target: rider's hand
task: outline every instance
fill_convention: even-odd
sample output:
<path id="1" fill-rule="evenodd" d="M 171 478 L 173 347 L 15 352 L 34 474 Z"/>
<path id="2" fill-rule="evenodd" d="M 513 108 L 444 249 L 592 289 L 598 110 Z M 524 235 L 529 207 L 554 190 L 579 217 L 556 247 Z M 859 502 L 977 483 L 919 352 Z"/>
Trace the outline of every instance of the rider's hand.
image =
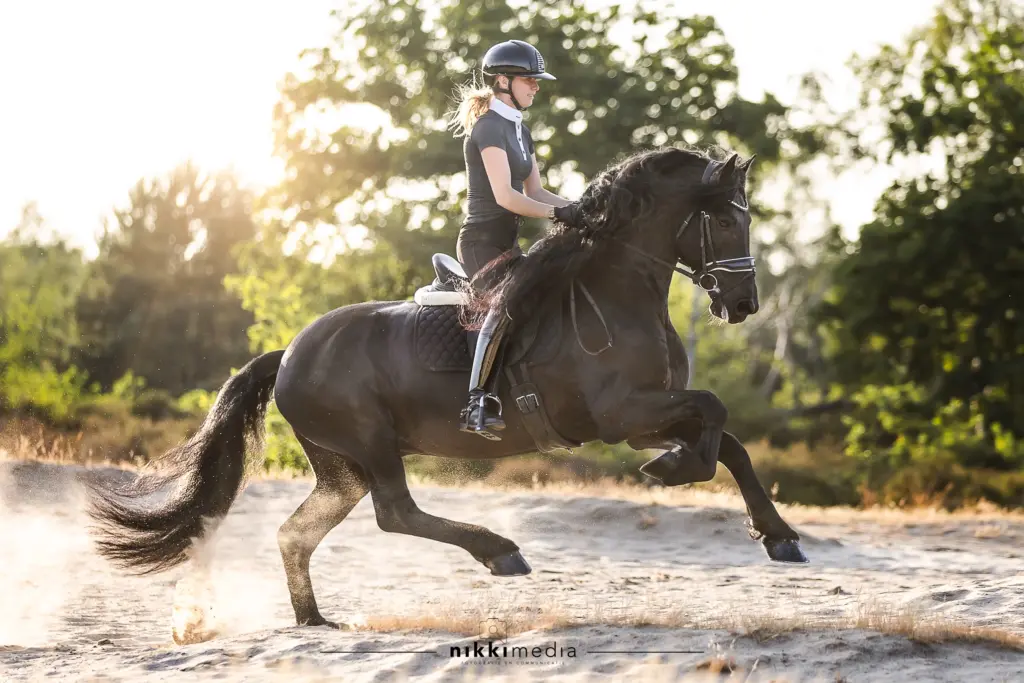
<path id="1" fill-rule="evenodd" d="M 579 202 L 572 202 L 564 206 L 554 208 L 554 219 L 572 228 L 580 229 L 584 227 L 583 213 L 580 206 Z"/>

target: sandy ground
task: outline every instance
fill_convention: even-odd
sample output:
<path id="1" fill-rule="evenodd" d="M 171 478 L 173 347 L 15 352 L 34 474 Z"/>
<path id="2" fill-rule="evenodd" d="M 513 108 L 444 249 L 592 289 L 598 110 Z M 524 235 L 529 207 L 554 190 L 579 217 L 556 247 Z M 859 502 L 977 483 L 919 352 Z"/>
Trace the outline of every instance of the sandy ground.
<path id="1" fill-rule="evenodd" d="M 1024 559 L 1019 549 L 1024 530 L 1022 518 L 875 519 L 803 509 L 783 511 L 803 535 L 810 566 L 769 564 L 760 546 L 746 536 L 739 499 L 718 496 L 710 503 L 671 506 L 577 495 L 417 487 L 412 491 L 423 509 L 449 518 L 479 523 L 517 542 L 535 571 L 528 577 L 495 578 L 461 549 L 378 530 L 368 498 L 324 542 L 312 559 L 312 577 L 326 618 L 373 626 L 393 616 L 424 625 L 480 623 L 475 636 L 428 628 L 382 632 L 363 627 L 350 631 L 295 627 L 275 538 L 277 529 L 312 488 L 311 480 L 251 482 L 215 538 L 207 602 L 220 636 L 205 643 L 177 647 L 169 637 L 176 582 L 185 570 L 147 578 L 122 576 L 91 551 L 73 468 L 0 461 L 0 680 L 64 681 L 263 680 L 317 681 L 464 680 L 619 680 L 856 681 L 871 680 L 1024 681 L 1024 653 L 982 644 L 930 644 L 864 629 L 836 629 L 831 625 L 859 614 L 890 612 L 930 619 L 942 617 L 1024 634 Z M 558 624 L 496 640 L 496 657 L 487 651 L 486 635 L 498 629 L 546 622 Z M 786 620 L 804 623 L 807 629 L 774 635 L 771 625 Z M 485 642 L 480 656 L 451 657 L 451 647 L 471 647 Z M 657 627 L 629 625 L 636 618 L 678 625 Z"/>

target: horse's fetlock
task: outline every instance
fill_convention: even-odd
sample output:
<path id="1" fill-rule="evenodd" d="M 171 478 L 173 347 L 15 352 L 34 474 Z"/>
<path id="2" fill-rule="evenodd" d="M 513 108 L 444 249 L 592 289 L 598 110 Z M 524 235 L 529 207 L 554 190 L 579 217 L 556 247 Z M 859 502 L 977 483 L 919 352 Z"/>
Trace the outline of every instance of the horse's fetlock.
<path id="1" fill-rule="evenodd" d="M 701 460 L 693 469 L 692 479 L 691 483 L 702 483 L 710 481 L 713 479 L 717 472 L 717 463 L 709 465 Z"/>

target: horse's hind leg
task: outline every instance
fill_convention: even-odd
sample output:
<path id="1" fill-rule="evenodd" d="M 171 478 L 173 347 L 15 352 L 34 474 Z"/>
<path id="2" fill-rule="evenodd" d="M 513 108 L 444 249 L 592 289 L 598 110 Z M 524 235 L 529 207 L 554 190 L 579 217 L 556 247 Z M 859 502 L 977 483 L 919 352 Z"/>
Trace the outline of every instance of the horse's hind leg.
<path id="1" fill-rule="evenodd" d="M 338 625 L 323 618 L 318 610 L 309 573 L 311 555 L 326 535 L 345 518 L 368 491 L 365 475 L 360 468 L 341 455 L 325 449 L 299 437 L 301 443 L 316 477 L 316 485 L 307 498 L 279 529 L 278 540 L 297 625 L 328 625 L 334 627 Z"/>
<path id="2" fill-rule="evenodd" d="M 370 479 L 370 490 L 379 527 L 386 532 L 406 534 L 429 539 L 461 547 L 489 569 L 493 575 L 502 576 L 528 575 L 531 570 L 515 543 L 480 526 L 450 520 L 428 514 L 419 509 L 408 488 L 402 459 L 396 451 L 385 454 L 379 452 L 367 468 Z"/>

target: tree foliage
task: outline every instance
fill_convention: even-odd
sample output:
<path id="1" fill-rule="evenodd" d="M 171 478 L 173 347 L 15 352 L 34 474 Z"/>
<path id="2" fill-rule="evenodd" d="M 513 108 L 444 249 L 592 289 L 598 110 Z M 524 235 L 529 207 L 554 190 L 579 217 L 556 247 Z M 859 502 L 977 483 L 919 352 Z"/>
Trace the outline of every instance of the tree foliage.
<path id="1" fill-rule="evenodd" d="M 944 0 L 930 22 L 899 43 L 853 63 L 864 88 L 859 109 L 844 116 L 829 111 L 814 77 L 806 77 L 801 99 L 789 108 L 770 95 L 755 103 L 739 96 L 732 48 L 712 17 L 686 15 L 670 2 L 594 11 L 573 0 L 367 0 L 333 14 L 336 30 L 328 44 L 306 51 L 304 74 L 286 76 L 274 115 L 276 150 L 288 169 L 284 183 L 255 199 L 226 175 L 204 175 L 188 164 L 161 178 L 139 180 L 103 238 L 94 262 L 50 235 L 32 209 L 0 248 L 0 397 L 3 407 L 66 418 L 79 403 L 117 423 L 125 454 L 138 453 L 141 439 L 162 416 L 205 411 L 215 389 L 254 352 L 284 348 L 308 322 L 337 306 L 368 300 L 402 300 L 433 278 L 431 253 L 453 252 L 466 194 L 462 147 L 445 125 L 456 86 L 471 80 L 488 45 L 516 36 L 537 45 L 558 81 L 547 83 L 527 114 L 546 186 L 565 195 L 622 155 L 660 145 L 720 146 L 760 157 L 750 186 L 761 312 L 739 327 L 708 324 L 703 294 L 681 279 L 670 289 L 669 314 L 684 341 L 696 334 L 694 387 L 714 389 L 730 408 L 729 429 L 745 439 L 845 439 L 848 456 L 829 459 L 828 473 L 814 472 L 814 449 L 791 461 L 789 482 L 821 500 L 881 497 L 896 500 L 952 495 L 1024 503 L 1024 326 L 1019 293 L 1024 263 L 1024 10 L 1016 0 Z M 858 158 L 928 167 L 896 181 L 878 200 L 874 217 L 853 241 L 842 238 L 810 181 L 823 153 L 838 167 Z M 268 418 L 272 465 L 304 468 L 305 459 L 284 418 L 272 408 Z M 580 452 L 593 461 L 635 471 L 632 452 L 593 445 Z M 805 228 L 811 214 L 824 216 L 820 238 L 808 241 Z M 784 206 L 766 207 L 768 185 L 786 188 Z M 523 247 L 543 233 L 545 221 L 527 221 Z"/>
<path id="2" fill-rule="evenodd" d="M 85 375 L 70 364 L 70 352 L 78 342 L 78 330 L 72 309 L 85 274 L 81 253 L 61 240 L 51 238 L 41 217 L 32 204 L 24 209 L 22 220 L 0 247 L 0 405 L 12 409 L 35 409 L 54 417 L 65 417 L 84 385 Z"/>
<path id="3" fill-rule="evenodd" d="M 82 336 L 77 362 L 106 390 L 130 369 L 151 387 L 178 395 L 192 388 L 212 388 L 222 383 L 231 364 L 241 364 L 248 355 L 245 333 L 253 317 L 223 285 L 225 276 L 237 270 L 235 247 L 255 235 L 255 225 L 251 216 L 251 198 L 227 175 L 205 177 L 192 165 L 184 165 L 162 179 L 140 180 L 130 193 L 127 207 L 115 211 L 116 225 L 99 240 L 99 254 L 89 267 L 89 277 L 75 307 Z"/>
<path id="4" fill-rule="evenodd" d="M 942 5 L 933 23 L 913 34 L 905 46 L 887 47 L 876 56 L 856 64 L 864 85 L 862 106 L 881 115 L 887 142 L 875 151 L 882 158 L 912 157 L 929 152 L 944 160 L 937 170 L 894 183 L 878 201 L 875 220 L 864 227 L 851 255 L 836 265 L 833 288 L 817 315 L 825 333 L 832 380 L 854 391 L 861 387 L 860 405 L 875 408 L 854 425 L 855 451 L 892 456 L 908 438 L 912 446 L 918 435 L 929 444 L 946 438 L 912 426 L 922 418 L 946 425 L 964 406 L 961 428 L 983 434 L 984 439 L 956 439 L 959 459 L 983 466 L 1016 466 L 1020 457 L 1007 450 L 1004 434 L 1024 435 L 1024 323 L 1020 285 L 1024 270 L 1024 9 L 1013 1 L 980 2 L 951 0 Z"/>

